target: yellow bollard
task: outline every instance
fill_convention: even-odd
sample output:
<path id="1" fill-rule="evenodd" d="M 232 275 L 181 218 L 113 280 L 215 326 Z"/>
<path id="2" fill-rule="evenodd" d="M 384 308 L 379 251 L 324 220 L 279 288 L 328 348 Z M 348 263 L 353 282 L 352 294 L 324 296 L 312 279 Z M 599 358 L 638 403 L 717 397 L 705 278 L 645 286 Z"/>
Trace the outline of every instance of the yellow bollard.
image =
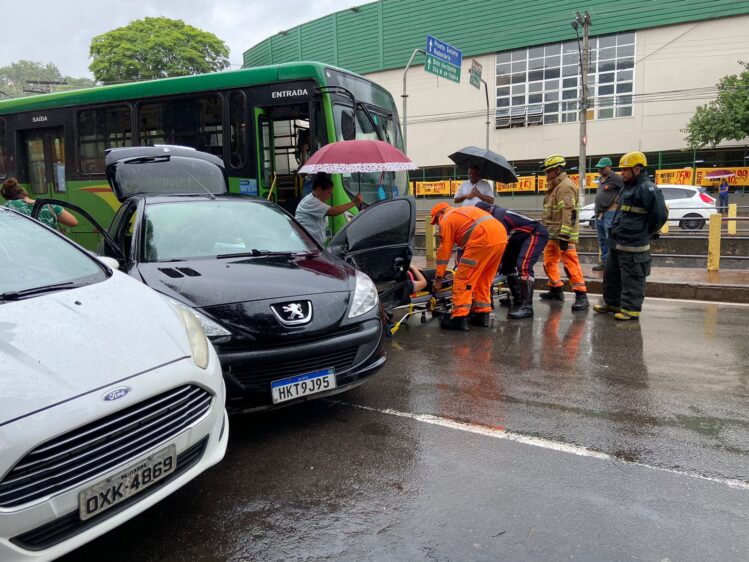
<path id="1" fill-rule="evenodd" d="M 721 229 L 722 215 L 719 213 L 713 213 L 709 219 L 709 229 L 708 252 L 707 267 L 708 271 L 719 271 L 720 257 L 721 233 Z"/>
<path id="2" fill-rule="evenodd" d="M 737 221 L 730 219 L 735 219 L 737 215 L 737 204 L 732 203 L 728 205 L 728 214 L 727 233 L 730 235 L 736 235 L 737 231 Z"/>
<path id="3" fill-rule="evenodd" d="M 669 233 L 669 222 L 667 219 L 666 221 L 663 225 L 660 231 L 660 234 L 664 235 Z"/>
<path id="4" fill-rule="evenodd" d="M 434 260 L 436 256 L 435 251 L 435 226 L 431 224 L 429 216 L 426 217 L 425 224 L 425 252 L 427 260 Z"/>

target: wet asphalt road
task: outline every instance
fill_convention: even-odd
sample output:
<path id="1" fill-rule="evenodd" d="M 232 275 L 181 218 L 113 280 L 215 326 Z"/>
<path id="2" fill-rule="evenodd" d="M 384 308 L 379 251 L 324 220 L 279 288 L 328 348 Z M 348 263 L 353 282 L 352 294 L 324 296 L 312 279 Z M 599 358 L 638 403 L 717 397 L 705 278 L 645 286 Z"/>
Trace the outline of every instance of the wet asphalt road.
<path id="1" fill-rule="evenodd" d="M 261 415 L 233 417 L 226 460 L 147 512 L 64 559 L 117 561 L 394 560 L 748 560 L 749 543 L 749 307 L 647 300 L 641 323 L 618 324 L 609 316 L 571 313 L 568 303 L 537 303 L 535 320 L 508 322 L 500 308 L 493 328 L 457 334 L 441 332 L 435 320 L 422 325 L 416 317 L 390 341 L 389 362 L 369 383 L 335 398 Z"/>

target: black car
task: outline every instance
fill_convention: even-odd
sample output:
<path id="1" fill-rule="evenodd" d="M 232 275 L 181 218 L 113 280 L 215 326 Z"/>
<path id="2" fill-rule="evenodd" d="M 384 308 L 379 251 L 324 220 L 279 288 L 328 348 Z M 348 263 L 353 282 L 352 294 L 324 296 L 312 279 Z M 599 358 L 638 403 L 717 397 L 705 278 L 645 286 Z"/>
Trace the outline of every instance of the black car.
<path id="1" fill-rule="evenodd" d="M 410 198 L 397 198 L 373 205 L 355 217 L 333 238 L 326 252 L 287 212 L 269 201 L 228 194 L 228 183 L 222 161 L 215 156 L 182 147 L 135 147 L 110 150 L 106 157 L 107 178 L 121 204 L 98 253 L 118 259 L 120 269 L 181 304 L 189 306 L 201 322 L 218 353 L 227 383 L 227 407 L 235 412 L 260 409 L 334 394 L 357 386 L 384 364 L 385 317 L 382 303 L 400 292 L 413 251 L 416 203 Z"/>

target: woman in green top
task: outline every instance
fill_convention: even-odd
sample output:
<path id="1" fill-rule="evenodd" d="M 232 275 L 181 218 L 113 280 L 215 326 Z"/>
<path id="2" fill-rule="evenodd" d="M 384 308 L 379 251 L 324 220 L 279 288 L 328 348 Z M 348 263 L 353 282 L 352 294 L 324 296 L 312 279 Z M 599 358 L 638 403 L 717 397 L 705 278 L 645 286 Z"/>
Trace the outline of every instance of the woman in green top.
<path id="1" fill-rule="evenodd" d="M 34 200 L 30 198 L 25 190 L 21 187 L 16 179 L 11 177 L 4 181 L 0 191 L 0 195 L 7 200 L 5 206 L 26 215 L 31 216 L 34 204 Z M 77 219 L 70 213 L 57 205 L 45 205 L 41 210 L 38 217 L 39 221 L 52 228 L 56 228 L 58 223 L 71 227 L 79 225 Z"/>

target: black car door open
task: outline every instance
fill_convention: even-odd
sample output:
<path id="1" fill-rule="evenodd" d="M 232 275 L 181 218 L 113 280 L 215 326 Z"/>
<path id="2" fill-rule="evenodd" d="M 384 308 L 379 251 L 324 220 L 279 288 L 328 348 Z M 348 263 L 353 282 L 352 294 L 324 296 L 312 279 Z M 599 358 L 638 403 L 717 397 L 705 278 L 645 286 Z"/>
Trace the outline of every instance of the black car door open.
<path id="1" fill-rule="evenodd" d="M 400 197 L 372 205 L 352 219 L 343 229 L 334 236 L 328 247 L 330 252 L 346 261 L 369 276 L 377 286 L 382 300 L 387 301 L 387 295 L 393 294 L 406 277 L 414 249 L 416 210 L 415 200 L 410 197 Z"/>

